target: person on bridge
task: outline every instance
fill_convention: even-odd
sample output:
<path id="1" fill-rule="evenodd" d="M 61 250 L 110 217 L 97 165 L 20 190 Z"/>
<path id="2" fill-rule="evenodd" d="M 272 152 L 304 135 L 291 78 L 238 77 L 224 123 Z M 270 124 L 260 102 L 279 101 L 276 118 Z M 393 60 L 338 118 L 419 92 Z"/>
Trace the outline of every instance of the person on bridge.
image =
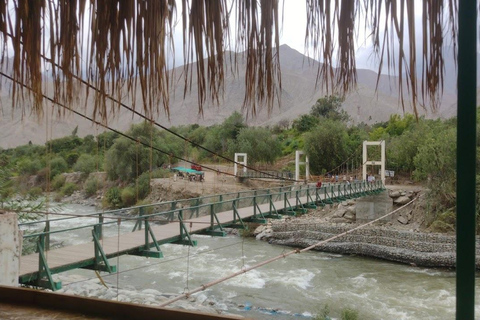
<path id="1" fill-rule="evenodd" d="M 316 185 L 317 190 L 318 189 L 321 188 L 322 184 L 322 181 L 319 179 Z"/>

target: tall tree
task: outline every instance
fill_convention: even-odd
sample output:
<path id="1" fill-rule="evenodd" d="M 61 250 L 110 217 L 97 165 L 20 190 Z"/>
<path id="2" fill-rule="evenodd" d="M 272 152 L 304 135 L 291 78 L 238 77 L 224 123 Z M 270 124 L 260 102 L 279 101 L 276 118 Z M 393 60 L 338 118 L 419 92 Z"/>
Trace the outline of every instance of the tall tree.
<path id="1" fill-rule="evenodd" d="M 316 127 L 311 131 L 306 134 L 304 149 L 309 158 L 311 172 L 314 174 L 321 174 L 333 169 L 342 163 L 347 158 L 347 152 L 346 148 L 348 137 L 345 125 L 340 122 L 331 120 L 324 120 Z"/>

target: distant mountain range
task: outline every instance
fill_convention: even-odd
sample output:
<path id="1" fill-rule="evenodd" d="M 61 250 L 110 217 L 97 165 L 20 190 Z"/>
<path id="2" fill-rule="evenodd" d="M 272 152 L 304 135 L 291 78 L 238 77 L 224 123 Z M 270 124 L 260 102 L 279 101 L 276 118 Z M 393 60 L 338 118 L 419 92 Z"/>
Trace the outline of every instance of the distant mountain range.
<path id="1" fill-rule="evenodd" d="M 239 73 L 234 77 L 226 67 L 224 94 L 218 105 L 206 103 L 203 115 L 198 114 L 196 77 L 194 77 L 191 91 L 184 99 L 183 80 L 179 80 L 171 94 L 170 119 L 162 112 L 156 120 L 164 126 L 172 126 L 195 123 L 206 126 L 221 122 L 235 111 L 245 114 L 248 125 L 273 125 L 282 120 L 292 120 L 302 114 L 308 113 L 316 100 L 327 94 L 315 86 L 319 62 L 308 58 L 285 44 L 279 47 L 281 66 L 282 84 L 281 105 L 275 105 L 270 115 L 264 107 L 254 118 L 250 116 L 242 108 L 244 96 L 244 66 L 241 53 L 237 54 Z M 8 148 L 27 143 L 44 144 L 47 138 L 56 138 L 69 135 L 78 124 L 78 136 L 102 133 L 103 129 L 74 114 L 68 115 L 61 119 L 53 117 L 54 121 L 50 121 L 47 130 L 45 118 L 38 123 L 35 118 L 27 114 L 22 116 L 18 110 L 11 110 L 10 83 L 3 81 L 0 90 L 0 99 L 3 110 L 0 116 L 0 147 Z M 358 72 L 357 89 L 346 95 L 343 107 L 354 123 L 373 123 L 387 120 L 391 114 L 403 114 L 395 83 L 395 77 L 381 75 L 378 90 L 375 91 L 377 74 L 370 70 L 360 69 Z M 453 59 L 447 59 L 445 87 L 441 103 L 437 111 L 433 113 L 429 110 L 421 110 L 427 118 L 450 117 L 456 115 L 455 72 Z M 142 120 L 137 116 L 133 116 L 129 111 L 120 110 L 114 119 L 109 120 L 109 125 L 118 130 L 127 130 L 131 124 Z M 77 101 L 78 106 L 92 105 L 80 97 Z M 406 97 L 406 112 L 411 114 L 412 110 L 408 97 Z M 182 66 L 175 69 L 179 79 L 183 70 Z M 91 112 L 87 106 L 86 115 L 91 116 Z M 137 107 L 142 104 L 138 99 Z"/>

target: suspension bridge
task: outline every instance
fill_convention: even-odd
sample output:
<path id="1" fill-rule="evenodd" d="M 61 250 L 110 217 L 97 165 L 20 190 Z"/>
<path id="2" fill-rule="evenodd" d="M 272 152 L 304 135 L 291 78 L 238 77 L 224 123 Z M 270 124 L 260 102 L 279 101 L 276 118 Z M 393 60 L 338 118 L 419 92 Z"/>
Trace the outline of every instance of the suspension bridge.
<path id="1" fill-rule="evenodd" d="M 36 242 L 36 252 L 21 257 L 19 283 L 56 290 L 61 289 L 61 283 L 54 281 L 52 275 L 76 268 L 84 268 L 109 272 L 116 272 L 116 266 L 110 264 L 109 259 L 126 254 L 160 258 L 164 256 L 159 245 L 167 243 L 175 243 L 195 246 L 196 242 L 190 235 L 198 233 L 220 236 L 226 236 L 225 228 L 246 228 L 246 222 L 265 223 L 268 218 L 279 218 L 283 215 L 295 215 L 299 213 L 305 213 L 307 209 L 382 192 L 385 188 L 381 181 L 370 183 L 363 181 L 357 181 L 350 184 L 331 184 L 318 188 L 313 185 L 294 185 L 276 188 L 215 195 L 159 203 L 118 210 L 106 211 L 81 216 L 68 214 L 64 217 L 27 222 L 19 224 L 24 233 L 24 242 Z M 54 248 L 52 243 L 58 235 L 69 236 L 74 230 L 86 232 L 85 243 Z M 55 226 L 76 218 L 75 227 L 63 228 Z M 28 230 L 43 230 L 40 232 L 28 232 Z"/>

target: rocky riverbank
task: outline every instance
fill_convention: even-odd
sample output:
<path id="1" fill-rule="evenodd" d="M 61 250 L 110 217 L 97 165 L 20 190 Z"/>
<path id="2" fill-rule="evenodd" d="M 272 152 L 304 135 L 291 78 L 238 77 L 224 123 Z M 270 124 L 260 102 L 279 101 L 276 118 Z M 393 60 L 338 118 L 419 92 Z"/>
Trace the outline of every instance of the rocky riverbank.
<path id="1" fill-rule="evenodd" d="M 388 218 L 369 226 L 354 231 L 317 247 L 316 250 L 343 254 L 354 254 L 382 259 L 418 266 L 428 267 L 455 268 L 455 235 L 449 234 L 428 233 L 422 226 L 423 221 L 417 211 L 422 209 L 423 204 L 419 203 L 415 207 L 405 208 Z M 272 220 L 268 225 L 258 227 L 253 234 L 258 238 L 270 243 L 304 248 L 352 229 L 360 225 L 355 219 L 355 200 L 350 200 L 330 207 L 314 209 L 305 215 L 276 221 Z M 406 203 L 419 192 L 390 191 L 389 195 L 395 204 Z M 480 237 L 477 237 L 477 251 L 476 268 L 480 270 Z"/>

